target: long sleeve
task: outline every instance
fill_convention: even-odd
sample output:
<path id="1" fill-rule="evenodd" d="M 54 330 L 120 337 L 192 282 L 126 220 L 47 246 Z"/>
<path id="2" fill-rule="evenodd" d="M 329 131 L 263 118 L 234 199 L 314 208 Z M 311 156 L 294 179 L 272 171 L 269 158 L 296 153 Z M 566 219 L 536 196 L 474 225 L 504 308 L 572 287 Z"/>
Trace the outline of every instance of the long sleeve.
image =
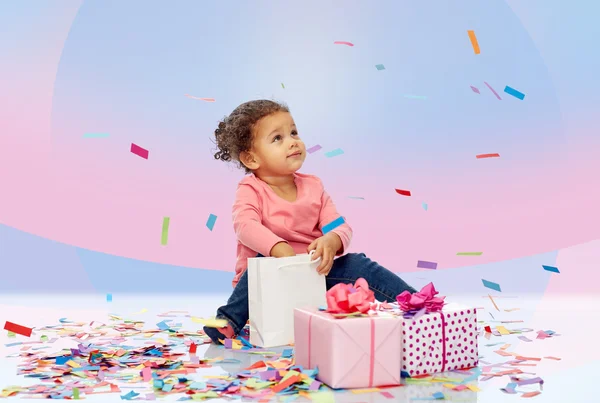
<path id="1" fill-rule="evenodd" d="M 255 190 L 250 185 L 240 184 L 237 190 L 233 210 L 233 224 L 236 235 L 240 243 L 260 254 L 267 257 L 270 256 L 270 252 L 274 245 L 280 242 L 287 242 L 286 240 L 276 235 L 270 230 L 262 224 L 262 218 L 260 204 L 258 196 Z"/>
<path id="2" fill-rule="evenodd" d="M 319 228 L 322 229 L 326 225 L 339 218 L 340 216 L 331 198 L 325 190 L 323 190 L 322 199 L 321 201 L 322 205 L 319 218 Z M 350 244 L 352 236 L 352 229 L 345 221 L 344 223 L 331 231 L 339 236 L 342 242 L 342 251 L 338 255 L 346 253 Z"/>

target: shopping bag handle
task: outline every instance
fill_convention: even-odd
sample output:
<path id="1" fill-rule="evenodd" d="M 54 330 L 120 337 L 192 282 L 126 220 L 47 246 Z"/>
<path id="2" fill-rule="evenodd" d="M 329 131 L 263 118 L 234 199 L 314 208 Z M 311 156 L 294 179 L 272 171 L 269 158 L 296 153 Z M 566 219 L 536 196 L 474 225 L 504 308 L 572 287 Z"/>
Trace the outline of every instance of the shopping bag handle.
<path id="1" fill-rule="evenodd" d="M 321 261 L 321 257 L 316 258 L 318 259 L 312 260 L 312 255 L 313 256 L 315 252 L 315 250 L 313 250 L 309 252 L 309 256 L 311 259 L 308 263 L 310 264 L 314 264 L 319 262 Z M 279 266 L 278 269 L 280 269 L 295 266 L 306 264 L 306 262 L 302 262 L 304 263 L 292 263 Z"/>

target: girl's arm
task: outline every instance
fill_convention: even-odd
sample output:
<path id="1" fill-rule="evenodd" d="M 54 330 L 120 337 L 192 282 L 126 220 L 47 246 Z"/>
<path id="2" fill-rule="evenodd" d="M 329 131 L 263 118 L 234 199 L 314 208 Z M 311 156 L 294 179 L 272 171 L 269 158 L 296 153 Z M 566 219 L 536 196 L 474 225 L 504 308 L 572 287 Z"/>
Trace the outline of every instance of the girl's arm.
<path id="1" fill-rule="evenodd" d="M 328 224 L 340 217 L 335 205 L 331 198 L 324 189 L 321 200 L 322 205 L 319 220 L 319 226 L 321 229 Z M 340 237 L 342 245 L 341 249 L 337 251 L 336 255 L 338 256 L 344 254 L 348 249 L 353 234 L 352 229 L 346 222 L 331 231 Z"/>
<path id="2" fill-rule="evenodd" d="M 275 245 L 281 242 L 287 243 L 286 240 L 276 235 L 270 230 L 262 224 L 262 217 L 258 195 L 254 189 L 250 186 L 242 184 L 237 188 L 236 197 L 233 207 L 233 220 L 234 230 L 238 239 L 242 244 L 264 256 L 271 256 L 271 252 Z"/>

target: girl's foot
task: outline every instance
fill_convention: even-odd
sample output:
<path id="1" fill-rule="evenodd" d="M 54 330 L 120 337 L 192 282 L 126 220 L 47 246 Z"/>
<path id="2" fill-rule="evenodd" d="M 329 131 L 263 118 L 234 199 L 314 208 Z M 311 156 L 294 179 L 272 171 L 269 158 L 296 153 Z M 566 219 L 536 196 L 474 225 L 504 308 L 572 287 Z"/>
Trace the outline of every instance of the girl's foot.
<path id="1" fill-rule="evenodd" d="M 230 339 L 235 337 L 235 333 L 231 325 L 229 324 L 225 327 L 221 328 L 205 327 L 203 328 L 204 332 L 208 335 L 215 344 L 221 344 L 220 341 L 228 338 Z"/>

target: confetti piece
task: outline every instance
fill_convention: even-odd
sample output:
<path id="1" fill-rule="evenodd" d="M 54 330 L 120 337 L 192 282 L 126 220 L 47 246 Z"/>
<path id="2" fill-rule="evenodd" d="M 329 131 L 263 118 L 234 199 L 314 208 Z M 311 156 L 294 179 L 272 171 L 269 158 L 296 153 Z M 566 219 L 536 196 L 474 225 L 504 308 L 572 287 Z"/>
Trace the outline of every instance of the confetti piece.
<path id="1" fill-rule="evenodd" d="M 133 143 L 131 143 L 131 147 L 130 151 L 134 154 L 135 154 L 141 157 L 141 158 L 148 159 L 149 155 L 149 151 Z"/>
<path id="2" fill-rule="evenodd" d="M 473 90 L 472 91 L 478 94 L 480 94 L 480 93 L 479 89 L 473 86 L 471 86 L 469 87 Z"/>
<path id="3" fill-rule="evenodd" d="M 7 321 L 6 320 L 4 327 L 5 330 L 18 334 L 28 337 L 30 337 L 32 333 L 32 328 L 30 328 L 23 326 Z"/>
<path id="4" fill-rule="evenodd" d="M 378 388 L 367 388 L 365 389 L 352 389 L 351 392 L 355 394 L 360 394 L 369 393 L 378 392 L 381 390 Z"/>
<path id="5" fill-rule="evenodd" d="M 531 342 L 533 341 L 525 336 L 518 336 L 518 340 L 519 339 L 526 342 Z"/>
<path id="6" fill-rule="evenodd" d="M 283 83 L 281 83 L 282 88 L 285 89 L 285 87 Z"/>
<path id="7" fill-rule="evenodd" d="M 82 136 L 85 138 L 105 138 L 109 137 L 109 133 L 86 133 Z"/>
<path id="8" fill-rule="evenodd" d="M 14 338 L 16 337 L 16 333 L 9 331 L 8 330 L 7 335 L 10 338 Z"/>
<path id="9" fill-rule="evenodd" d="M 389 392 L 385 391 L 381 391 L 380 394 L 389 399 L 393 399 L 395 398 L 394 395 L 393 395 Z"/>
<path id="10" fill-rule="evenodd" d="M 113 294 L 109 293 L 107 294 L 106 295 L 106 301 L 108 302 L 112 302 L 112 295 Z"/>
<path id="11" fill-rule="evenodd" d="M 532 392 L 527 392 L 520 396 L 524 398 L 529 398 L 534 397 L 542 393 L 538 391 L 534 391 Z"/>
<path id="12" fill-rule="evenodd" d="M 141 371 L 141 375 L 143 379 L 144 382 L 148 382 L 152 380 L 152 371 L 150 367 L 146 367 Z"/>
<path id="13" fill-rule="evenodd" d="M 561 359 L 561 358 L 550 356 L 548 356 L 543 358 L 548 359 L 560 361 Z"/>
<path id="14" fill-rule="evenodd" d="M 417 263 L 417 267 L 419 268 L 432 269 L 434 270 L 437 269 L 437 264 L 436 262 L 420 261 L 420 259 Z"/>
<path id="15" fill-rule="evenodd" d="M 445 399 L 445 395 L 441 392 L 436 392 L 432 394 L 432 398 L 433 396 L 434 398 L 439 400 L 441 399 Z"/>
<path id="16" fill-rule="evenodd" d="M 348 196 L 348 198 L 355 199 L 365 200 L 364 199 L 364 197 L 352 196 Z"/>
<path id="17" fill-rule="evenodd" d="M 215 102 L 215 99 L 213 98 L 203 98 L 192 96 L 188 94 L 185 94 L 185 96 L 191 99 L 204 101 L 207 102 Z"/>
<path id="18" fill-rule="evenodd" d="M 501 292 L 501 289 L 499 284 L 483 279 L 482 278 L 482 282 L 485 287 L 496 291 Z"/>
<path id="19" fill-rule="evenodd" d="M 379 65 L 375 65 L 375 66 L 378 71 L 385 70 L 385 68 L 383 64 L 377 64 Z"/>
<path id="20" fill-rule="evenodd" d="M 404 196 L 411 196 L 411 192 L 409 190 L 395 189 L 396 193 L 397 193 Z"/>
<path id="21" fill-rule="evenodd" d="M 424 202 L 422 204 L 423 209 L 426 211 L 428 210 L 428 204 Z"/>
<path id="22" fill-rule="evenodd" d="M 501 326 L 496 326 L 496 330 L 502 335 L 510 335 L 510 331 L 508 331 L 505 327 Z"/>
<path id="23" fill-rule="evenodd" d="M 346 45 L 352 47 L 354 46 L 354 44 L 350 42 L 342 41 L 335 41 L 334 44 L 339 45 Z"/>
<path id="24" fill-rule="evenodd" d="M 474 30 L 468 30 L 467 32 L 475 54 L 480 54 L 480 50 L 476 36 Z"/>
<path id="25" fill-rule="evenodd" d="M 459 252 L 455 255 L 460 256 L 478 256 L 482 255 L 483 252 Z"/>
<path id="26" fill-rule="evenodd" d="M 344 154 L 344 152 L 342 149 L 338 148 L 338 149 L 333 150 L 325 153 L 325 156 L 329 158 Z"/>
<path id="27" fill-rule="evenodd" d="M 402 95 L 406 98 L 415 99 L 425 100 L 428 98 L 425 96 L 413 95 L 407 94 Z"/>
<path id="28" fill-rule="evenodd" d="M 167 245 L 168 241 L 168 236 L 170 220 L 170 217 L 164 217 L 163 220 L 161 238 L 161 245 Z"/>
<path id="29" fill-rule="evenodd" d="M 542 265 L 543 269 L 547 271 L 556 273 L 560 273 L 559 269 L 557 267 Z"/>
<path id="30" fill-rule="evenodd" d="M 476 155 L 476 158 L 479 159 L 492 158 L 496 157 L 500 157 L 501 156 L 497 153 L 493 153 L 489 154 L 482 154 Z"/>
<path id="31" fill-rule="evenodd" d="M 195 354 L 197 350 L 197 346 L 196 344 L 192 342 L 190 345 L 189 349 L 189 353 L 191 354 Z"/>
<path id="32" fill-rule="evenodd" d="M 323 148 L 318 144 L 314 146 L 308 149 L 307 148 L 307 152 L 311 154 Z"/>
<path id="33" fill-rule="evenodd" d="M 77 388 L 73 388 L 73 399 L 77 400 L 78 398 L 79 400 L 79 389 Z"/>
<path id="34" fill-rule="evenodd" d="M 475 385 L 467 385 L 467 388 L 472 391 L 475 392 L 479 392 L 482 390 Z"/>
<path id="35" fill-rule="evenodd" d="M 217 217 L 216 215 L 212 214 L 210 214 L 206 224 L 207 228 L 211 231 L 213 230 Z"/>
<path id="36" fill-rule="evenodd" d="M 516 311 L 521 309 L 519 308 L 509 308 L 511 309 L 506 309 L 503 311 L 507 312 L 511 312 Z"/>
<path id="37" fill-rule="evenodd" d="M 322 231 L 323 235 L 324 235 L 341 225 L 344 224 L 345 221 L 343 217 L 340 217 L 328 224 L 322 227 Z"/>
<path id="38" fill-rule="evenodd" d="M 523 100 L 525 96 L 526 95 L 517 90 L 509 86 L 506 86 L 504 90 L 504 92 L 517 98 L 521 100 Z"/>
<path id="39" fill-rule="evenodd" d="M 491 295 L 488 294 L 488 296 L 494 306 L 497 311 L 500 311 L 497 305 Z"/>
<path id="40" fill-rule="evenodd" d="M 483 83 L 493 92 L 493 94 L 498 98 L 496 99 L 501 100 L 501 98 L 493 88 L 486 82 Z"/>

